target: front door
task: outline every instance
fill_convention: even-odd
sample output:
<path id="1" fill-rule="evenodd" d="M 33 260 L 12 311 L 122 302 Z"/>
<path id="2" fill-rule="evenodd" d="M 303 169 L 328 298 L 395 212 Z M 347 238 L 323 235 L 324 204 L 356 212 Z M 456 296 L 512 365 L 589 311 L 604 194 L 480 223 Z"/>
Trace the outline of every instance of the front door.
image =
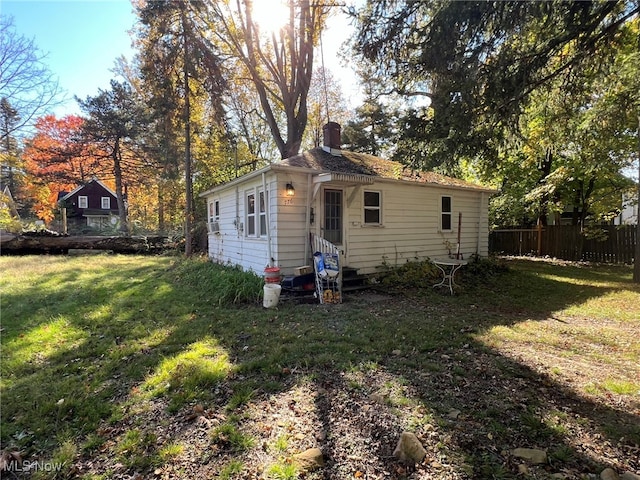
<path id="1" fill-rule="evenodd" d="M 323 237 L 327 240 L 335 245 L 342 245 L 343 241 L 343 194 L 342 190 L 324 189 L 324 214 Z"/>

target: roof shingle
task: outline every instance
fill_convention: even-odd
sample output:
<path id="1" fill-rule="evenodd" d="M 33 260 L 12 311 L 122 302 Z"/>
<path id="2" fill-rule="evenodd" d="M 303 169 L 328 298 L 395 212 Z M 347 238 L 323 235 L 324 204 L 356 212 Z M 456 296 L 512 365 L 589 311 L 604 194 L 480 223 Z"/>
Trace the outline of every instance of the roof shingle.
<path id="1" fill-rule="evenodd" d="M 307 168 L 320 171 L 367 175 L 390 179 L 401 180 L 423 183 L 428 183 L 446 186 L 491 190 L 490 188 L 462 180 L 432 172 L 412 170 L 398 162 L 387 160 L 373 155 L 342 150 L 340 156 L 333 155 L 320 148 L 316 148 L 277 162 L 278 165 Z"/>

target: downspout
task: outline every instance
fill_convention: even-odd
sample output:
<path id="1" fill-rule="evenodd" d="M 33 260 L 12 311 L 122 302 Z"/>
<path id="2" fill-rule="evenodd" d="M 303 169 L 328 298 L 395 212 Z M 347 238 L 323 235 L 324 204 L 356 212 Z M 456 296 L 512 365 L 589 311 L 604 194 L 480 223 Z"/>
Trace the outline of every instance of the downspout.
<path id="1" fill-rule="evenodd" d="M 311 193 L 312 179 L 312 175 L 307 173 L 307 177 L 306 202 L 306 217 L 305 224 L 306 226 L 304 236 L 305 234 L 305 239 L 304 244 L 305 246 L 304 261 L 305 264 L 311 258 L 310 253 L 310 237 L 311 229 L 310 216 L 312 197 Z"/>
<path id="2" fill-rule="evenodd" d="M 235 225 L 238 237 L 238 239 L 241 235 L 240 223 L 239 210 L 239 190 L 238 186 L 236 186 L 235 191 Z"/>
<path id="3" fill-rule="evenodd" d="M 262 172 L 262 185 L 264 194 L 265 208 L 265 214 L 267 237 L 267 244 L 268 252 L 269 266 L 273 266 L 274 261 L 273 261 L 271 240 L 270 221 L 270 209 L 269 205 L 270 201 L 266 185 L 266 179 L 265 172 Z"/>

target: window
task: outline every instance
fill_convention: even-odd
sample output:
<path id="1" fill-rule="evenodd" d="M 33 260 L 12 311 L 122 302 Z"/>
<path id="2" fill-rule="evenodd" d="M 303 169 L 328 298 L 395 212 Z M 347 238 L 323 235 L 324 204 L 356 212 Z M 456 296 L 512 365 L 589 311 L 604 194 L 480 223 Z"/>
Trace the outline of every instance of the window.
<path id="1" fill-rule="evenodd" d="M 256 236 L 256 230 L 255 223 L 256 215 L 255 194 L 251 193 L 247 195 L 246 216 L 246 232 L 248 236 Z"/>
<path id="2" fill-rule="evenodd" d="M 381 193 L 376 191 L 364 191 L 364 223 L 371 225 L 377 225 L 381 224 Z"/>
<path id="3" fill-rule="evenodd" d="M 259 236 L 266 236 L 267 234 L 266 209 L 266 196 L 265 192 L 259 192 Z"/>
<path id="4" fill-rule="evenodd" d="M 111 208 L 111 198 L 109 197 L 101 197 L 101 208 L 103 209 L 107 209 L 107 210 Z"/>
<path id="5" fill-rule="evenodd" d="M 452 198 L 449 196 L 441 196 L 441 231 L 448 231 L 452 230 Z"/>
<path id="6" fill-rule="evenodd" d="M 88 197 L 86 196 L 78 196 L 78 208 L 80 208 L 84 209 L 88 208 Z"/>
<path id="7" fill-rule="evenodd" d="M 215 200 L 215 201 L 208 204 L 208 229 L 209 233 L 219 233 L 220 231 L 219 219 L 220 213 L 220 207 L 219 200 Z"/>
<path id="8" fill-rule="evenodd" d="M 249 236 L 262 237 L 267 235 L 267 206 L 268 196 L 265 192 L 261 191 L 256 193 L 252 192 L 247 194 L 246 234 Z M 257 197 L 257 206 L 256 203 L 256 195 Z"/>
<path id="9" fill-rule="evenodd" d="M 220 216 L 220 204 L 219 200 L 215 200 L 214 202 L 210 203 L 209 204 L 209 221 L 218 221 Z"/>
<path id="10" fill-rule="evenodd" d="M 262 237 L 267 235 L 267 207 L 268 195 L 262 191 L 247 193 L 246 220 L 246 236 Z"/>

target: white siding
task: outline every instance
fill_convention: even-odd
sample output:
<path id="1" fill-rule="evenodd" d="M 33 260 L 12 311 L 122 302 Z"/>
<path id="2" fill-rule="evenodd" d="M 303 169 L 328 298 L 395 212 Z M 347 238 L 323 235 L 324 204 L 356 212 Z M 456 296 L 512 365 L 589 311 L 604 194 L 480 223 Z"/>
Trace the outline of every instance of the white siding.
<path id="1" fill-rule="evenodd" d="M 209 256 L 213 261 L 223 264 L 237 265 L 248 271 L 252 271 L 259 275 L 263 274 L 265 268 L 270 263 L 267 237 L 247 237 L 246 214 L 246 195 L 248 191 L 255 192 L 257 205 L 257 194 L 263 188 L 261 176 L 256 176 L 246 182 L 224 188 L 207 197 L 208 203 L 219 199 L 220 205 L 219 233 L 209 233 L 208 237 L 209 241 L 208 250 Z M 271 174 L 266 174 L 269 208 L 272 213 L 275 208 L 275 177 Z M 271 222 L 271 232 L 273 236 L 275 222 Z"/>
<path id="2" fill-rule="evenodd" d="M 323 188 L 343 189 L 344 212 L 343 264 L 360 269 L 360 273 L 374 273 L 381 264 L 400 265 L 409 261 L 448 256 L 447 241 L 452 255 L 456 253 L 458 230 L 458 213 L 462 214 L 460 251 L 466 260 L 475 252 L 485 257 L 488 252 L 488 194 L 479 191 L 407 182 L 379 181 L 371 185 L 347 186 L 324 184 L 311 204 L 315 211 L 315 224 L 310 227 L 312 231 L 321 235 Z M 273 264 L 279 266 L 283 275 L 291 275 L 295 267 L 310 263 L 312 253 L 308 247 L 309 237 L 306 221 L 308 197 L 313 194 L 314 185 L 308 192 L 307 186 L 310 178 L 306 173 L 269 171 L 265 175 L 267 185 L 270 214 L 269 218 Z M 212 260 L 224 264 L 238 265 L 261 276 L 270 262 L 267 239 L 246 237 L 246 196 L 247 189 L 262 189 L 262 176 L 258 175 L 221 189 L 209 195 L 206 201 L 220 200 L 220 234 L 209 233 L 209 255 Z M 364 225 L 363 190 L 379 191 L 381 195 L 381 225 Z M 452 198 L 451 218 L 452 230 L 443 232 L 440 228 L 440 204 L 443 194 Z M 285 185 L 290 182 L 295 186 L 295 196 L 286 197 Z M 238 227 L 241 222 L 245 228 L 241 231 Z"/>
<path id="3" fill-rule="evenodd" d="M 279 266 L 283 275 L 292 274 L 294 268 L 304 265 L 305 244 L 308 240 L 308 232 L 306 228 L 307 174 L 286 174 L 270 172 L 266 174 L 269 208 L 268 224 L 270 228 L 271 244 L 271 257 L 275 266 Z M 266 237 L 254 238 L 247 236 L 246 217 L 246 195 L 249 190 L 257 192 L 262 189 L 262 176 L 257 176 L 246 181 L 222 189 L 207 197 L 208 202 L 220 200 L 219 234 L 209 233 L 208 253 L 210 258 L 217 263 L 237 265 L 248 271 L 252 271 L 259 275 L 263 274 L 264 268 L 270 264 L 269 250 Z M 292 197 L 286 197 L 285 188 L 287 182 L 293 183 L 296 194 Z M 242 231 L 237 227 L 237 223 L 242 223 Z M 236 222 L 236 210 L 239 216 Z"/>
<path id="4" fill-rule="evenodd" d="M 450 252 L 455 255 L 457 246 L 459 212 L 462 212 L 460 251 L 466 260 L 474 253 L 487 255 L 488 225 L 486 214 L 487 204 L 486 196 L 477 191 L 447 188 L 438 186 L 402 183 L 379 182 L 373 185 L 365 187 L 355 187 L 358 191 L 353 194 L 351 189 L 345 193 L 345 197 L 352 200 L 346 207 L 346 261 L 350 266 L 359 268 L 360 273 L 373 273 L 384 263 L 391 265 L 400 265 L 410 261 L 439 257 L 446 257 Z M 381 191 L 382 195 L 382 226 L 371 226 L 363 224 L 363 193 L 364 189 Z M 442 195 L 450 196 L 452 200 L 451 231 L 440 231 L 440 204 Z"/>
<path id="5" fill-rule="evenodd" d="M 293 268 L 308 264 L 309 260 L 305 260 L 305 247 L 309 240 L 309 232 L 306 225 L 306 215 L 308 194 L 307 190 L 308 174 L 294 173 L 290 174 L 278 173 L 278 188 L 277 207 L 273 213 L 274 222 L 277 226 L 277 240 L 274 244 L 278 257 L 278 265 L 284 275 L 293 274 Z M 295 189 L 295 194 L 292 198 L 285 195 L 285 186 L 288 182 L 292 183 Z"/>

